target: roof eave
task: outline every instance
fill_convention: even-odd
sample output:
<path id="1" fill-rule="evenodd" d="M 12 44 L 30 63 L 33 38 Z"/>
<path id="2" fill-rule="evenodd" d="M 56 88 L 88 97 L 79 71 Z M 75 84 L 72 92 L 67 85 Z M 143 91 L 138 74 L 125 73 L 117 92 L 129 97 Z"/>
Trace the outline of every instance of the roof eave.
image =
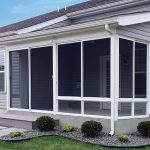
<path id="1" fill-rule="evenodd" d="M 39 38 L 43 36 L 52 36 L 50 37 L 61 35 L 59 34 L 70 33 L 72 31 L 80 30 L 85 29 L 96 27 L 101 27 L 106 25 L 104 24 L 111 24 L 116 26 L 118 25 L 117 20 L 117 18 L 113 18 L 109 19 L 106 19 L 92 22 L 88 22 L 80 24 L 73 25 L 59 28 L 58 27 L 56 31 L 56 28 L 52 29 L 37 31 L 23 34 L 19 35 L 15 35 L 6 37 L 0 38 L 0 44 L 5 44 L 14 42 L 19 41 L 25 39 L 35 38 Z"/>
<path id="2" fill-rule="evenodd" d="M 101 6 L 94 7 L 86 9 L 84 9 L 82 10 L 69 13 L 67 13 L 68 18 L 75 19 L 75 18 L 79 18 L 91 15 L 93 15 L 104 12 L 109 11 L 115 10 L 121 8 L 126 8 L 133 5 L 133 6 L 139 4 L 143 4 L 147 2 L 149 2 L 149 0 L 141 0 L 143 1 L 135 0 L 124 0 L 122 1 L 116 2 L 108 4 Z"/>

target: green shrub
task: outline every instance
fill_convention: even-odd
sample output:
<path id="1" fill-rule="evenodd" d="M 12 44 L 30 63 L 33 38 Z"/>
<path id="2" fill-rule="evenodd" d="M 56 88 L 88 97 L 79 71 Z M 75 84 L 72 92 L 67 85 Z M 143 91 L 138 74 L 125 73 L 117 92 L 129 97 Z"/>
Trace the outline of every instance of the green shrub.
<path id="1" fill-rule="evenodd" d="M 118 136 L 119 141 L 124 142 L 128 142 L 129 140 L 129 139 L 128 135 L 123 134 Z"/>
<path id="2" fill-rule="evenodd" d="M 64 132 L 70 132 L 74 130 L 76 128 L 73 126 L 68 125 L 64 125 L 61 127 L 61 131 Z"/>
<path id="3" fill-rule="evenodd" d="M 36 121 L 36 124 L 37 128 L 41 131 L 50 131 L 54 129 L 55 125 L 55 120 L 52 118 L 48 116 L 41 116 L 43 117 L 39 117 Z"/>
<path id="4" fill-rule="evenodd" d="M 142 135 L 148 137 L 150 137 L 150 121 L 142 121 L 144 122 L 140 122 L 137 127 L 138 132 Z"/>
<path id="5" fill-rule="evenodd" d="M 12 131 L 14 132 L 10 132 L 9 135 L 12 139 L 13 138 L 21 136 L 23 133 L 19 131 Z"/>
<path id="6" fill-rule="evenodd" d="M 100 122 L 92 121 L 87 121 L 83 123 L 81 127 L 81 132 L 86 136 L 92 137 L 97 136 L 98 136 L 102 129 L 103 128 Z"/>

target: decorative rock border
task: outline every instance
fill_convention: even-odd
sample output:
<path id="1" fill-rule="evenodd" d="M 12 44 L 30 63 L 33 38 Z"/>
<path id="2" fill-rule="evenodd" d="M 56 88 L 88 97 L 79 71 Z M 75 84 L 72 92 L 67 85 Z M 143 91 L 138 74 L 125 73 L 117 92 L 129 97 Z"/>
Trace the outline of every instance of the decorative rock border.
<path id="1" fill-rule="evenodd" d="M 124 143 L 123 143 L 119 141 L 117 136 L 116 135 L 112 137 L 111 137 L 104 133 L 101 133 L 98 137 L 92 138 L 87 137 L 83 136 L 80 130 L 78 129 L 72 132 L 64 133 L 57 129 L 54 130 L 49 132 L 40 132 L 36 130 L 29 131 L 25 132 L 24 133 L 22 136 L 14 138 L 10 138 L 9 136 L 4 136 L 0 137 L 0 140 L 10 142 L 18 142 L 32 139 L 37 137 L 50 136 L 59 136 L 83 142 L 90 144 L 98 145 L 103 147 L 118 148 L 138 148 L 150 146 L 150 138 L 146 138 L 141 136 L 137 133 L 131 134 L 129 136 L 130 142 Z"/>

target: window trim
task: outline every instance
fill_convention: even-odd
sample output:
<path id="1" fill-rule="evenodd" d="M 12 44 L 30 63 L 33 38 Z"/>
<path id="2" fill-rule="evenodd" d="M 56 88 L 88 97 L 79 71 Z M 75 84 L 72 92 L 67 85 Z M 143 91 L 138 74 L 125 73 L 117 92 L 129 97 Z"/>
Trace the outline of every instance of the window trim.
<path id="1" fill-rule="evenodd" d="M 136 43 L 146 44 L 147 46 L 147 65 L 146 63 L 147 67 L 146 66 L 147 71 L 146 76 L 147 76 L 146 85 L 146 98 L 135 98 L 134 95 L 135 95 L 133 92 L 133 97 L 131 98 L 122 98 L 118 97 L 118 102 L 131 102 L 132 112 L 131 111 L 132 115 L 131 116 L 127 116 L 119 117 L 117 114 L 117 118 L 120 120 L 121 119 L 125 119 L 140 118 L 144 118 L 149 117 L 149 107 L 150 103 L 149 98 L 150 98 L 149 91 L 150 85 L 149 87 L 150 82 L 150 78 L 149 76 L 150 72 L 149 65 L 150 58 L 150 54 L 149 49 L 150 51 L 150 45 L 148 41 L 140 40 L 136 39 L 135 37 L 135 39 L 128 37 L 119 35 L 118 38 L 120 39 L 129 40 L 133 42 L 133 56 L 135 53 L 135 43 L 138 42 Z M 133 105 L 137 102 L 145 102 L 147 103 L 146 110 L 146 115 L 137 116 L 136 117 L 134 113 L 135 107 L 135 105 Z M 134 75 L 135 77 L 134 71 L 134 67 L 133 70 L 133 89 L 132 89 L 133 91 L 135 86 L 134 82 L 135 78 Z M 134 60 L 135 58 L 134 56 L 133 59 L 134 63 L 136 62 Z M 134 65 L 136 64 L 134 64 L 132 64 Z M 120 92 L 120 89 L 119 90 Z"/>
<path id="2" fill-rule="evenodd" d="M 57 59 L 56 57 L 57 65 L 56 67 L 57 71 L 57 77 L 56 81 L 57 83 L 56 92 L 57 110 L 56 114 L 70 115 L 77 116 L 92 117 L 96 118 L 111 119 L 111 116 L 104 116 L 90 115 L 86 115 L 84 112 L 84 102 L 88 101 L 93 102 L 109 102 L 111 103 L 113 98 L 111 94 L 112 93 L 111 90 L 113 85 L 111 85 L 112 76 L 110 76 L 110 96 L 109 98 L 101 97 L 86 97 L 83 95 L 84 85 L 84 48 L 83 43 L 86 42 L 95 40 L 108 39 L 109 37 L 110 41 L 110 61 L 112 64 L 111 56 L 112 58 L 111 54 L 112 44 L 115 44 L 111 42 L 113 41 L 111 40 L 115 37 L 106 35 L 104 36 L 100 36 L 88 38 L 84 38 L 80 40 L 62 41 L 56 43 L 57 49 Z M 61 45 L 68 44 L 72 44 L 75 43 L 81 43 L 81 50 L 80 48 L 81 54 L 81 96 L 59 96 L 58 93 L 58 85 L 59 87 L 58 78 L 58 46 Z M 62 101 L 60 100 L 73 101 L 80 101 L 81 103 L 81 114 L 75 114 L 71 113 L 59 112 L 58 107 L 58 101 Z M 112 66 L 110 63 L 110 70 Z"/>
<path id="3" fill-rule="evenodd" d="M 0 75 L 2 73 L 4 73 L 4 90 L 2 91 L 0 91 L 0 94 L 6 93 L 6 51 L 4 50 L 0 50 L 0 53 L 3 53 L 4 55 L 4 71 L 0 71 Z"/>
<path id="4" fill-rule="evenodd" d="M 149 50 L 148 43 L 149 42 L 142 41 L 144 42 L 135 39 L 135 40 L 133 39 L 121 36 L 119 36 L 119 39 L 128 40 L 132 42 L 133 42 L 133 47 L 132 51 L 133 49 L 132 64 L 133 68 L 132 69 L 132 76 L 133 80 L 132 83 L 133 81 L 132 85 L 133 83 L 132 89 L 133 95 L 132 93 L 132 98 L 123 98 L 119 97 L 119 99 L 148 99 L 148 84 L 149 78 L 148 80 L 149 71 L 148 66 L 149 68 L 149 62 L 148 64 L 149 60 L 149 56 L 148 58 L 149 53 L 148 48 Z M 144 44 L 147 46 L 147 54 L 146 59 L 147 57 L 146 66 L 146 80 L 147 78 L 146 83 L 146 98 L 136 98 L 135 95 L 135 73 L 136 75 L 135 68 L 135 43 L 139 43 Z M 119 65 L 120 65 L 120 61 L 119 60 Z M 119 66 L 119 71 L 120 69 L 120 68 Z M 120 79 L 120 76 L 119 77 Z M 120 89 L 119 90 L 120 92 Z"/>

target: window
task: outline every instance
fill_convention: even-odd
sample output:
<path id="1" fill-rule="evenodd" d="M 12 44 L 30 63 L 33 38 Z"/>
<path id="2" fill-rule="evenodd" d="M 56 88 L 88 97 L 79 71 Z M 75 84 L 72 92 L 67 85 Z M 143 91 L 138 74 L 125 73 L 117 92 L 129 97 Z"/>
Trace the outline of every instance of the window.
<path id="1" fill-rule="evenodd" d="M 146 85 L 147 68 L 147 46 L 146 44 L 138 43 L 136 41 L 135 46 L 135 98 L 146 98 L 146 87 L 147 83 Z"/>
<path id="2" fill-rule="evenodd" d="M 122 39 L 120 39 L 119 44 L 119 48 L 120 64 L 119 62 L 120 68 L 119 66 L 120 70 L 119 72 L 120 80 L 120 98 L 132 98 L 133 96 L 133 42 L 128 40 Z"/>
<path id="3" fill-rule="evenodd" d="M 62 100 L 64 101 L 59 101 L 58 106 L 59 104 L 59 112 L 71 113 L 80 114 L 81 112 L 81 102 L 79 101 L 68 101 Z"/>
<path id="4" fill-rule="evenodd" d="M 118 116 L 121 117 L 127 116 L 131 116 L 131 109 L 132 111 L 131 106 L 132 106 L 130 102 L 119 102 L 118 105 Z"/>
<path id="5" fill-rule="evenodd" d="M 108 37 L 107 39 L 103 39 L 88 41 L 83 42 L 84 49 L 83 53 L 84 57 L 83 62 L 84 60 L 84 97 L 95 97 L 110 98 L 110 40 Z"/>
<path id="6" fill-rule="evenodd" d="M 120 98 L 147 98 L 147 44 L 137 42 L 129 40 L 124 39 L 120 39 L 119 42 L 119 61 L 120 59 L 119 68 L 119 96 Z M 130 116 L 139 116 L 146 115 L 147 106 L 147 102 L 142 102 L 142 100 L 138 102 L 133 102 L 132 99 L 131 100 L 130 102 L 120 102 L 118 105 L 118 115 L 119 117 Z"/>
<path id="7" fill-rule="evenodd" d="M 29 107 L 29 85 L 28 80 L 29 82 L 28 64 L 28 50 L 22 50 L 20 51 L 14 51 L 10 52 L 10 86 L 10 107 L 13 108 L 28 109 Z"/>
<path id="8" fill-rule="evenodd" d="M 119 74 L 120 78 L 120 98 L 147 98 L 146 94 L 147 87 L 146 89 L 147 83 L 147 46 L 146 44 L 130 41 L 131 40 L 120 39 L 119 43 L 120 53 L 119 51 L 120 61 L 120 70 Z"/>
<path id="9" fill-rule="evenodd" d="M 109 102 L 98 102 L 86 101 L 88 102 L 84 102 L 84 110 L 85 108 L 84 113 L 87 115 L 91 115 L 106 116 L 110 116 L 111 114 L 111 103 Z"/>
<path id="10" fill-rule="evenodd" d="M 4 51 L 0 51 L 0 92 L 4 92 L 5 90 L 5 52 Z"/>
<path id="11" fill-rule="evenodd" d="M 147 103 L 145 102 L 136 102 L 134 108 L 135 106 L 135 108 L 134 112 L 135 116 L 146 115 L 146 109 Z"/>
<path id="12" fill-rule="evenodd" d="M 59 45 L 58 48 L 58 95 L 61 96 L 81 96 L 81 43 L 70 43 L 72 44 L 67 44 Z"/>
<path id="13" fill-rule="evenodd" d="M 31 49 L 31 109 L 40 110 L 47 110 L 52 111 L 53 109 L 53 80 L 52 76 L 53 72 L 53 65 L 52 52 L 52 48 L 51 46 L 49 47 L 43 47 L 39 48 Z"/>
<path id="14" fill-rule="evenodd" d="M 58 93 L 57 97 L 58 103 L 58 110 L 59 112 L 79 114 L 90 115 L 97 115 L 110 117 L 111 111 L 111 105 L 110 101 L 106 102 L 105 101 L 106 98 L 110 98 L 111 97 L 110 93 L 111 73 L 110 65 L 111 66 L 110 52 L 111 46 L 111 38 L 105 38 L 103 39 L 99 39 L 80 42 L 73 43 L 63 44 L 58 45 Z M 97 100 L 94 103 L 93 98 Z M 90 99 L 90 101 L 87 100 Z"/>

